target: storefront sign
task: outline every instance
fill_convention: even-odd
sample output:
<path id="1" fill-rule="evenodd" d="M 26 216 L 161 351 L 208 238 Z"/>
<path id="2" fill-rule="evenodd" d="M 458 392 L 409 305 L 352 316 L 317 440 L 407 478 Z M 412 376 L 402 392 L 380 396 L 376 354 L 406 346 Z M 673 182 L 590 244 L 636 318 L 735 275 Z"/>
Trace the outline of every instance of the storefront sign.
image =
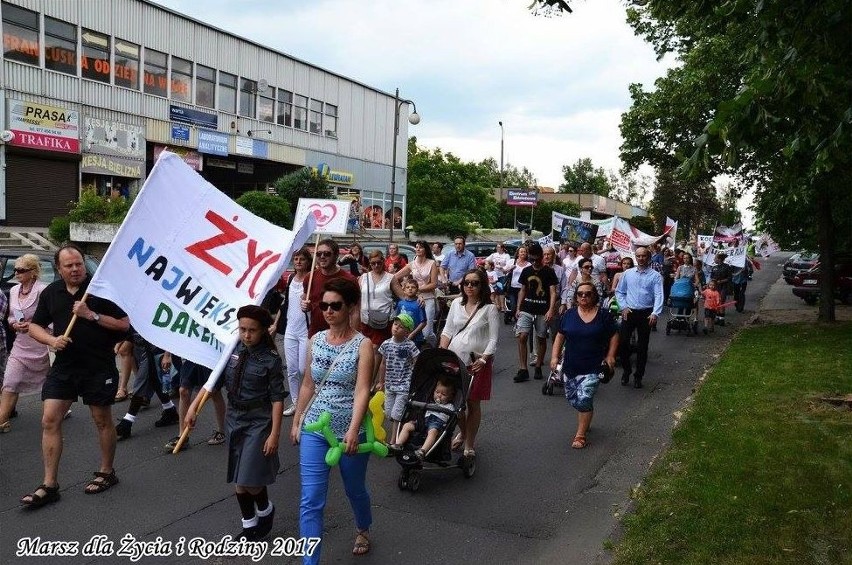
<path id="1" fill-rule="evenodd" d="M 86 116 L 85 123 L 85 134 L 83 152 L 109 155 L 131 157 L 141 160 L 145 159 L 145 127 L 108 120 L 104 120 Z"/>
<path id="2" fill-rule="evenodd" d="M 228 134 L 217 132 L 202 130 L 198 130 L 198 152 L 203 153 L 224 156 L 228 156 L 229 152 L 228 142 L 229 138 Z"/>
<path id="3" fill-rule="evenodd" d="M 537 191 L 533 190 L 528 191 L 522 190 L 515 190 L 509 189 L 507 192 L 507 205 L 512 206 L 533 207 L 537 205 Z"/>
<path id="4" fill-rule="evenodd" d="M 330 183 L 340 185 L 350 185 L 354 184 L 354 174 L 350 172 L 331 170 L 329 166 L 325 163 L 321 163 L 316 167 L 311 169 L 312 174 L 322 176 Z"/>
<path id="5" fill-rule="evenodd" d="M 8 126 L 15 136 L 9 141 L 10 145 L 33 148 L 48 151 L 72 153 L 80 153 L 79 130 L 79 113 L 68 109 L 17 100 L 8 100 L 9 114 Z"/>
<path id="6" fill-rule="evenodd" d="M 232 170 L 236 169 L 236 162 L 210 157 L 206 157 L 205 160 L 207 165 L 211 167 L 223 168 Z"/>
<path id="7" fill-rule="evenodd" d="M 82 156 L 81 167 L 81 172 L 86 173 L 135 178 L 144 178 L 144 162 L 126 159 L 126 158 L 94 154 L 88 154 L 84 153 Z"/>
<path id="8" fill-rule="evenodd" d="M 237 172 L 243 174 L 254 174 L 254 163 L 244 163 L 242 162 L 237 164 Z"/>
<path id="9" fill-rule="evenodd" d="M 196 171 L 200 171 L 203 169 L 202 162 L 202 156 L 197 151 L 184 147 L 180 147 L 156 145 L 154 147 L 154 159 L 156 160 L 164 150 L 169 149 L 167 150 L 180 156 L 183 161 Z"/>
<path id="10" fill-rule="evenodd" d="M 174 122 L 183 123 L 214 129 L 218 128 L 218 115 L 178 106 L 170 105 L 170 120 Z"/>
<path id="11" fill-rule="evenodd" d="M 180 125 L 172 124 L 171 127 L 171 138 L 175 140 L 189 141 L 190 135 L 190 131 L 188 127 Z"/>
<path id="12" fill-rule="evenodd" d="M 258 158 L 266 159 L 268 155 L 268 145 L 266 141 L 246 137 L 237 136 L 235 140 L 235 150 L 236 154 L 250 156 Z"/>
<path id="13" fill-rule="evenodd" d="M 241 155 L 246 155 L 251 156 L 253 149 L 253 139 L 246 137 L 237 136 L 235 142 L 235 150 L 236 154 Z"/>

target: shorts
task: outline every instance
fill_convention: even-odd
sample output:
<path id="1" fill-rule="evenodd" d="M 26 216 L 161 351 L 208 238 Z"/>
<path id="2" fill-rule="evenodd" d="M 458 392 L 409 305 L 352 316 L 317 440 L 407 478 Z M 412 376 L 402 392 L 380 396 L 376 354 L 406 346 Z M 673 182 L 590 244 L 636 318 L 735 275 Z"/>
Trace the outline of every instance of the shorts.
<path id="1" fill-rule="evenodd" d="M 492 381 L 493 357 L 485 365 L 478 373 L 471 373 L 471 382 L 468 394 L 468 400 L 479 401 L 490 400 Z"/>
<path id="2" fill-rule="evenodd" d="M 580 412 L 589 412 L 593 411 L 593 398 L 595 393 L 599 386 L 599 379 L 597 373 L 565 377 L 565 395 L 570 405 Z"/>
<path id="3" fill-rule="evenodd" d="M 179 384 L 180 388 L 192 391 L 197 388 L 201 388 L 207 381 L 211 374 L 212 370 L 204 366 L 185 360 L 184 359 L 179 372 Z M 217 385 L 212 392 L 218 392 L 222 387 L 224 383 L 224 378 L 220 378 Z"/>
<path id="4" fill-rule="evenodd" d="M 408 394 L 403 392 L 395 392 L 385 391 L 385 405 L 384 403 L 385 414 L 393 420 L 398 422 L 402 420 L 405 410 Z"/>
<path id="5" fill-rule="evenodd" d="M 441 431 L 447 423 L 436 415 L 430 413 L 425 419 L 426 430 L 436 430 Z"/>
<path id="6" fill-rule="evenodd" d="M 371 341 L 372 344 L 377 347 L 391 337 L 391 328 L 392 324 L 390 323 L 384 328 L 380 329 L 372 328 L 366 324 L 362 323 L 360 328 L 360 332 Z"/>
<path id="7" fill-rule="evenodd" d="M 704 314 L 705 318 L 711 318 L 715 317 L 716 313 L 716 310 L 711 308 L 705 308 L 704 310 Z"/>
<path id="8" fill-rule="evenodd" d="M 119 373 L 114 363 L 100 368 L 84 367 L 58 367 L 54 365 L 50 370 L 42 387 L 41 400 L 54 399 L 76 401 L 80 397 L 85 405 L 98 406 L 111 406 L 115 401 L 115 396 L 118 390 Z"/>
<path id="9" fill-rule="evenodd" d="M 529 334 L 534 327 L 537 336 L 542 339 L 546 338 L 547 334 L 547 324 L 545 315 L 536 315 L 525 312 L 522 311 L 516 322 L 514 333 L 516 337 L 520 336 L 522 334 Z"/>

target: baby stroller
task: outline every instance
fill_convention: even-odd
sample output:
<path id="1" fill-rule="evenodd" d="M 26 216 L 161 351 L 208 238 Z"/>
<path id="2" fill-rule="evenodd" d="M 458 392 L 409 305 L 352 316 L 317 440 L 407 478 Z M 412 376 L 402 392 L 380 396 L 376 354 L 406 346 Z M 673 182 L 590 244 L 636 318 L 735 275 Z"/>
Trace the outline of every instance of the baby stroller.
<path id="1" fill-rule="evenodd" d="M 415 429 L 409 440 L 396 455 L 396 459 L 402 469 L 398 481 L 398 487 L 402 490 L 408 489 L 413 493 L 419 489 L 421 472 L 428 471 L 459 468 L 467 479 L 475 474 L 475 459 L 460 456 L 456 462 L 452 461 L 451 444 L 454 430 L 457 424 L 459 415 L 464 411 L 471 381 L 465 366 L 453 352 L 446 349 L 435 348 L 424 350 L 417 358 L 413 371 L 411 385 L 402 422 L 415 421 Z M 426 410 L 450 412 L 448 420 L 440 431 L 438 439 L 429 451 L 424 453 L 422 459 L 416 456 L 415 452 L 425 441 L 427 431 L 425 421 Z M 453 401 L 454 409 L 450 411 L 433 403 L 433 395 L 438 381 L 441 377 L 452 382 L 456 391 Z"/>
<path id="2" fill-rule="evenodd" d="M 670 335 L 672 329 L 680 331 L 686 331 L 687 335 L 698 334 L 698 323 L 697 316 L 698 306 L 697 293 L 694 287 L 692 278 L 683 277 L 674 281 L 670 290 L 669 303 L 670 310 L 669 319 L 666 324 L 666 335 Z"/>
<path id="3" fill-rule="evenodd" d="M 562 363 L 560 362 L 555 371 L 551 370 L 550 374 L 543 384 L 541 389 L 543 395 L 553 395 L 555 386 L 556 387 L 564 388 L 564 376 L 562 372 Z"/>

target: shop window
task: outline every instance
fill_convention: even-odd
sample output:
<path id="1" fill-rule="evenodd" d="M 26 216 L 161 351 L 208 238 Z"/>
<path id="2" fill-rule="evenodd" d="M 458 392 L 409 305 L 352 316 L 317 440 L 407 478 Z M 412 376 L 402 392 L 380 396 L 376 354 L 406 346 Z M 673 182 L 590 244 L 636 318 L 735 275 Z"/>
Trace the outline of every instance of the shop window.
<path id="1" fill-rule="evenodd" d="M 144 71 L 144 92 L 158 96 L 167 97 L 168 93 L 168 80 L 167 65 L 168 57 L 165 53 L 145 48 Z"/>
<path id="2" fill-rule="evenodd" d="M 288 127 L 292 127 L 293 97 L 292 92 L 282 89 L 278 89 L 278 108 L 277 123 Z"/>
<path id="3" fill-rule="evenodd" d="M 243 78 L 240 84 L 240 102 L 239 115 L 251 118 L 255 118 L 256 114 L 256 101 L 257 85 L 256 81 L 253 81 Z"/>
<path id="4" fill-rule="evenodd" d="M 219 71 L 219 110 L 231 113 L 236 113 L 237 91 L 237 77 L 234 75 Z"/>
<path id="5" fill-rule="evenodd" d="M 139 74 L 140 46 L 121 39 L 116 38 L 114 44 L 114 77 L 115 85 L 137 90 L 139 90 Z"/>
<path id="6" fill-rule="evenodd" d="M 275 119 L 274 105 L 275 99 L 275 88 L 269 87 L 266 93 L 259 95 L 258 104 L 258 119 L 267 122 L 274 123 Z"/>
<path id="7" fill-rule="evenodd" d="M 296 95 L 294 97 L 294 106 L 293 127 L 297 129 L 307 130 L 307 104 L 308 100 L 306 96 Z"/>
<path id="8" fill-rule="evenodd" d="M 110 37 L 106 35 L 90 30 L 83 29 L 82 34 L 82 44 L 81 73 L 82 77 L 106 83 L 110 83 Z"/>
<path id="9" fill-rule="evenodd" d="M 325 131 L 325 135 L 331 137 L 337 138 L 337 124 L 338 110 L 337 106 L 329 104 L 325 104 L 325 117 L 324 121 Z"/>
<path id="10" fill-rule="evenodd" d="M 322 134 L 322 127 L 323 105 L 322 101 L 314 100 L 310 100 L 309 123 L 309 132 L 317 134 Z"/>
<path id="11" fill-rule="evenodd" d="M 39 17 L 38 13 L 3 2 L 2 7 L 4 59 L 11 60 L 38 66 L 40 62 Z"/>
<path id="12" fill-rule="evenodd" d="M 187 102 L 192 102 L 192 62 L 172 56 L 171 81 L 171 98 L 178 101 Z"/>
<path id="13" fill-rule="evenodd" d="M 44 68 L 72 75 L 77 75 L 77 29 L 75 25 L 45 16 L 45 43 L 44 48 L 45 62 Z"/>

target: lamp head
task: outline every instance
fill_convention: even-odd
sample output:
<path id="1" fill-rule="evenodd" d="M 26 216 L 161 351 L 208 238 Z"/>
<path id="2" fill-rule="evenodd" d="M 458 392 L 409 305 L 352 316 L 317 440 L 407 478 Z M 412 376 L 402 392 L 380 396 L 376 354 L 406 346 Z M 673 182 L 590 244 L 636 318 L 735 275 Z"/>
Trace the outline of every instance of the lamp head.
<path id="1" fill-rule="evenodd" d="M 503 125 L 502 121 L 498 121 L 499 126 L 502 127 L 503 127 Z"/>
<path id="2" fill-rule="evenodd" d="M 410 113 L 408 120 L 410 124 L 415 125 L 419 124 L 420 120 L 420 118 L 419 114 L 415 111 L 411 114 Z"/>

